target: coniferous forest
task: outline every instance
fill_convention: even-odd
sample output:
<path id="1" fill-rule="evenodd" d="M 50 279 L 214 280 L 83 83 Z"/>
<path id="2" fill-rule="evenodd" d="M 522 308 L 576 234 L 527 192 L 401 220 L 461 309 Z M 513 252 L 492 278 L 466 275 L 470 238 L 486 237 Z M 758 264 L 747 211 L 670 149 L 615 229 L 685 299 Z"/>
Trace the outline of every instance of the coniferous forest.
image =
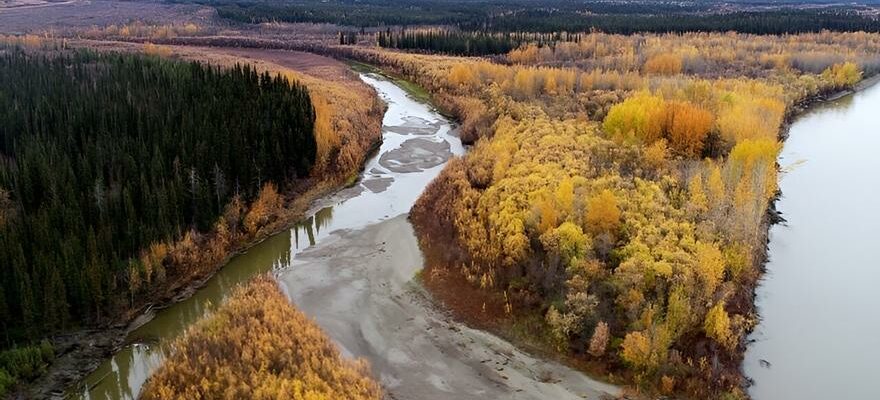
<path id="1" fill-rule="evenodd" d="M 456 27 L 464 31 L 504 32 L 583 32 L 598 30 L 607 33 L 629 34 L 639 32 L 723 32 L 734 30 L 742 33 L 771 34 L 818 32 L 823 30 L 876 32 L 879 27 L 873 18 L 863 15 L 858 4 L 816 8 L 786 8 L 770 2 L 761 7 L 749 7 L 750 2 L 728 2 L 723 8 L 724 2 L 630 2 L 543 0 L 539 2 L 528 0 L 330 0 L 321 2 L 304 0 L 171 0 L 180 3 L 201 3 L 215 7 L 220 17 L 241 23 L 287 22 L 330 23 L 348 26 L 369 27 L 444 25 Z M 719 8 L 730 12 L 718 12 Z"/>
<path id="2" fill-rule="evenodd" d="M 477 56 L 507 53 L 517 48 L 520 44 L 525 42 L 528 35 L 514 33 L 494 34 L 483 32 L 461 32 L 436 29 L 432 30 L 408 30 L 392 31 L 388 29 L 376 33 L 376 42 L 378 46 L 386 48 L 425 50 L 432 52 L 456 55 Z"/>
<path id="3" fill-rule="evenodd" d="M 9 50 L 0 53 L 0 261 L 0 327 L 5 345 L 61 329 L 105 319 L 128 304 L 128 289 L 142 276 L 139 252 L 153 243 L 173 241 L 192 229 L 203 230 L 211 226 L 232 199 L 250 200 L 256 197 L 265 183 L 284 184 L 308 175 L 317 153 L 313 130 L 315 114 L 307 88 L 286 78 L 260 74 L 247 65 L 227 69 L 135 55 L 76 52 L 47 56 Z"/>

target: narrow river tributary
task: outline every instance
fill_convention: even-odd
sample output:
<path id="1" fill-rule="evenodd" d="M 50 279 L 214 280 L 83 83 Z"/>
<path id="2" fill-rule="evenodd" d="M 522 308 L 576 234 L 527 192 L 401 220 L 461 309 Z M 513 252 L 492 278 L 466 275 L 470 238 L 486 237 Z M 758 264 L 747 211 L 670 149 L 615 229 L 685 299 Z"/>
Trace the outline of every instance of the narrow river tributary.
<path id="1" fill-rule="evenodd" d="M 418 102 L 393 83 L 377 75 L 367 74 L 361 76 L 389 105 L 383 121 L 383 143 L 377 155 L 369 160 L 358 184 L 318 201 L 309 217 L 296 226 L 265 241 L 235 258 L 189 299 L 157 312 L 154 318 L 128 335 L 128 345 L 93 372 L 73 395 L 85 399 L 135 399 L 145 381 L 164 359 L 162 343 L 173 339 L 225 298 L 235 286 L 258 274 L 273 272 L 293 302 L 321 325 L 347 356 L 367 358 L 374 374 L 394 399 L 569 399 L 598 398 L 604 393 L 616 394 L 620 389 L 598 382 L 557 363 L 534 358 L 501 339 L 450 320 L 446 314 L 434 307 L 414 279 L 424 263 L 407 216 L 416 199 L 452 156 L 465 153 L 453 124 L 426 104 Z"/>
<path id="2" fill-rule="evenodd" d="M 755 400 L 880 399 L 874 380 L 880 377 L 880 253 L 880 211 L 880 84 L 865 90 L 816 107 L 793 122 L 779 162 L 786 171 L 779 182 L 783 197 L 776 204 L 787 222 L 771 228 L 767 272 L 757 292 L 757 308 L 762 320 L 752 335 L 744 366 L 745 374 L 755 381 L 749 392 Z"/>

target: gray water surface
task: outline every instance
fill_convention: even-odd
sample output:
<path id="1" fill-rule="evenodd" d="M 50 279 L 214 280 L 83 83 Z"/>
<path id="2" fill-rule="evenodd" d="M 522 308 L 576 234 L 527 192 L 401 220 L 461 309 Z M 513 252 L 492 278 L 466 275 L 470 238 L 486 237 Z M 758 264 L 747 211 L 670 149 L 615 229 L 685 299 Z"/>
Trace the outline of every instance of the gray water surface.
<path id="1" fill-rule="evenodd" d="M 880 86 L 875 85 L 869 89 L 818 107 L 798 119 L 792 126 L 780 158 L 780 165 L 791 170 L 782 175 L 780 185 L 783 196 L 776 205 L 788 223 L 771 227 L 767 272 L 757 292 L 757 308 L 762 321 L 750 338 L 756 340 L 748 349 L 744 365 L 744 373 L 755 381 L 749 392 L 755 400 L 880 399 L 875 379 L 880 378 L 880 237 L 880 155 Z"/>

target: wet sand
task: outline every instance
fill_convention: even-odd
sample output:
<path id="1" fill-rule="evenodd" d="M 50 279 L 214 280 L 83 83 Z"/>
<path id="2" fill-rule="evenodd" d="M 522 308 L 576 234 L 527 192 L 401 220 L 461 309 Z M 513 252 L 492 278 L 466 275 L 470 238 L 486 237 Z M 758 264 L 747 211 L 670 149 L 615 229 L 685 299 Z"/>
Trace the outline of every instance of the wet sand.
<path id="1" fill-rule="evenodd" d="M 405 214 L 356 230 L 337 231 L 297 256 L 297 262 L 279 276 L 283 286 L 298 307 L 317 321 L 348 355 L 366 359 L 392 399 L 598 399 L 619 394 L 619 388 L 590 379 L 579 372 L 557 363 L 535 358 L 518 350 L 511 344 L 495 336 L 454 321 L 446 314 L 435 307 L 415 278 L 424 261 L 412 228 Z"/>
<path id="2" fill-rule="evenodd" d="M 392 172 L 403 173 L 419 172 L 425 170 L 444 164 L 452 156 L 449 143 L 445 141 L 441 142 L 435 142 L 427 139 L 417 138 L 407 140 L 402 143 L 400 147 L 382 154 L 379 160 L 379 164 Z"/>
<path id="3" fill-rule="evenodd" d="M 372 178 L 366 179 L 361 182 L 361 185 L 365 187 L 374 193 L 379 193 L 383 192 L 388 189 L 393 182 L 395 178 L 387 177 L 378 177 L 376 178 Z"/>

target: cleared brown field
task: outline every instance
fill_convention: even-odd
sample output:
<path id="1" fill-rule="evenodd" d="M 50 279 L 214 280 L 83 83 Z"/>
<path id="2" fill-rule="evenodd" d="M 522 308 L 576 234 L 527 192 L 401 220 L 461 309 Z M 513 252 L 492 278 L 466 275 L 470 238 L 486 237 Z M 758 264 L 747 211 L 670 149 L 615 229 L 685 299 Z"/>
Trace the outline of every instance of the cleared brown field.
<path id="1" fill-rule="evenodd" d="M 305 52 L 280 50 L 248 48 L 210 48 L 211 52 L 236 56 L 248 60 L 268 62 L 292 69 L 305 74 L 329 81 L 342 82 L 347 84 L 360 82 L 345 64 L 337 60 L 327 57 Z"/>
<path id="2" fill-rule="evenodd" d="M 192 5 L 178 5 L 149 1 L 132 1 L 78 0 L 55 2 L 43 1 L 15 0 L 13 1 L 0 3 L 0 33 L 32 33 L 50 31 L 65 33 L 96 26 L 121 25 L 135 20 L 146 19 L 152 24 L 191 23 L 206 24 L 216 19 L 216 13 L 212 8 Z"/>

